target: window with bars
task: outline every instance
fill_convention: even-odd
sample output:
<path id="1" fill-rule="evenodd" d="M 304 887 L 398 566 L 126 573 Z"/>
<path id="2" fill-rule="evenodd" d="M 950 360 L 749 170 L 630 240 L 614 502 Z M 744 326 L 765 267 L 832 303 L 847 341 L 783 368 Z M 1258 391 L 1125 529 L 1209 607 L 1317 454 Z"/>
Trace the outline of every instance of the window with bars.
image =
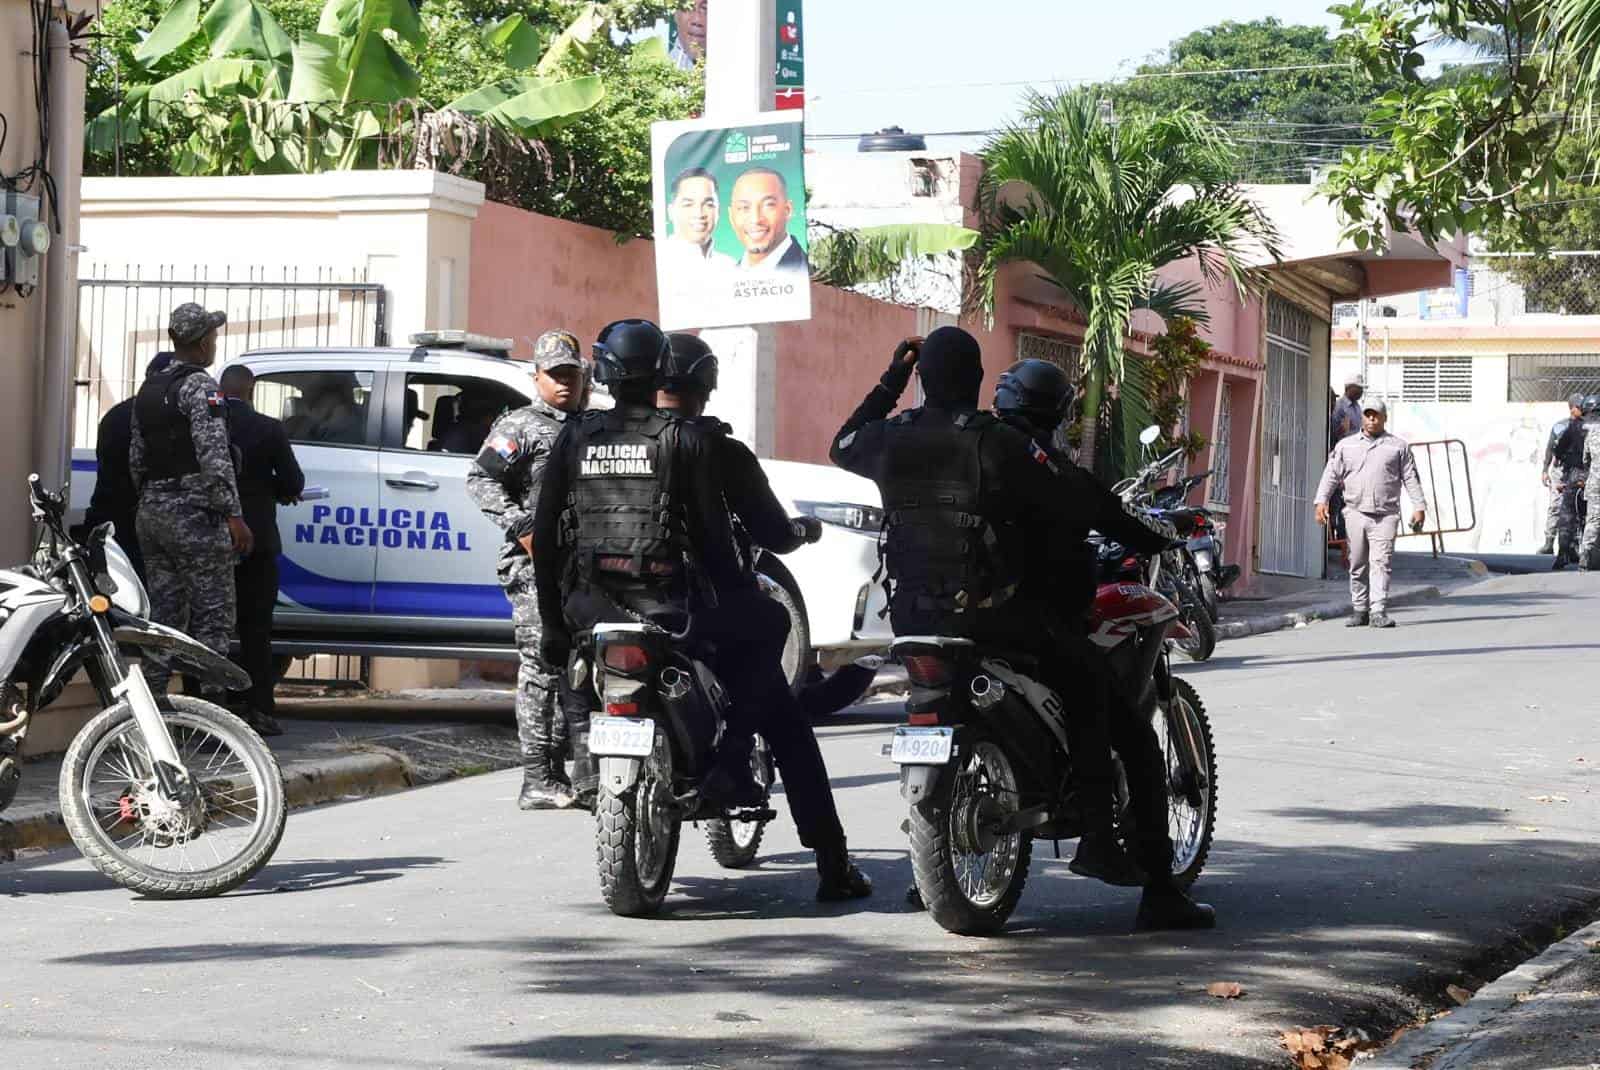
<path id="1" fill-rule="evenodd" d="M 1232 389 L 1225 380 L 1219 389 L 1219 408 L 1216 437 L 1212 453 L 1212 474 L 1208 483 L 1207 504 L 1225 509 L 1230 505 L 1230 477 L 1231 461 Z"/>
<path id="2" fill-rule="evenodd" d="M 1041 359 L 1055 364 L 1074 376 L 1079 373 L 1082 351 L 1082 346 L 1076 342 L 1062 338 L 1023 332 L 1018 335 L 1016 360 Z"/>
<path id="3" fill-rule="evenodd" d="M 1507 401 L 1528 403 L 1565 401 L 1572 394 L 1600 393 L 1600 353 L 1560 354 L 1510 355 Z"/>
<path id="4" fill-rule="evenodd" d="M 1473 363 L 1471 357 L 1406 357 L 1399 362 L 1401 374 L 1399 399 L 1408 402 L 1449 402 L 1470 403 L 1472 399 Z"/>

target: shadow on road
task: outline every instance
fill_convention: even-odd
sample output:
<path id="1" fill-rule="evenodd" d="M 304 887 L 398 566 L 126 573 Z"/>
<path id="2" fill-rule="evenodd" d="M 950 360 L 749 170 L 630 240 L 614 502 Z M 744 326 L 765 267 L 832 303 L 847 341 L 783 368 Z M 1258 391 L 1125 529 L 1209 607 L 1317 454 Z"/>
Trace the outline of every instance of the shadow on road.
<path id="1" fill-rule="evenodd" d="M 238 890 L 228 893 L 227 898 L 247 898 L 258 895 L 351 887 L 397 879 L 409 870 L 440 867 L 449 860 L 439 856 L 395 856 L 368 858 L 301 860 L 271 863 Z M 43 868 L 58 865 L 63 858 L 58 854 L 32 863 L 8 866 L 0 877 L 0 894 L 16 897 L 31 895 L 101 892 L 117 886 L 110 879 L 93 870 Z M 137 897 L 133 902 L 161 902 Z"/>
<path id="2" fill-rule="evenodd" d="M 1270 812 L 1275 816 L 1318 823 L 1354 824 L 1377 828 L 1433 828 L 1506 823 L 1506 813 L 1494 808 L 1440 804 L 1412 804 L 1386 807 L 1379 809 L 1340 809 L 1316 807 L 1285 808 Z"/>

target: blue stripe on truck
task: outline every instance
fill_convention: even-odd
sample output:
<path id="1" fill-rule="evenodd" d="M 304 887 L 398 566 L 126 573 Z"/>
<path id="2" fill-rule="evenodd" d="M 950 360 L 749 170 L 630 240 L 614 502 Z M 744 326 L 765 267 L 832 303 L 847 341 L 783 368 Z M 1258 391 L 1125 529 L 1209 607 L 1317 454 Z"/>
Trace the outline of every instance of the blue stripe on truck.
<path id="1" fill-rule="evenodd" d="M 509 603 L 499 585 L 453 584 L 410 582 L 381 582 L 373 584 L 324 576 L 304 568 L 286 555 L 280 555 L 280 591 L 301 606 L 323 612 L 452 618 L 509 619 L 512 614 Z"/>

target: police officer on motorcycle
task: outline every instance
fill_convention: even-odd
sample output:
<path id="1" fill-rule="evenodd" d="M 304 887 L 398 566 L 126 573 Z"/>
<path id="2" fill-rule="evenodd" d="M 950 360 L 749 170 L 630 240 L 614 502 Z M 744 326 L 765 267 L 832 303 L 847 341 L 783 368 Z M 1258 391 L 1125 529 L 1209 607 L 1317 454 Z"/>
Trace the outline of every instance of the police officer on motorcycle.
<path id="1" fill-rule="evenodd" d="M 789 688 L 780 663 L 788 613 L 760 591 L 738 549 L 730 509 L 764 547 L 783 552 L 820 536 L 820 524 L 786 517 L 756 465 L 742 464 L 726 436 L 656 409 L 657 374 L 672 353 L 665 335 L 649 320 L 622 320 L 605 327 L 594 347 L 596 379 L 610 389 L 617 406 L 567 421 L 553 448 L 535 516 L 534 546 L 561 546 L 561 554 L 534 554 L 545 663 L 553 667 L 566 664 L 574 635 L 606 620 L 645 620 L 691 634 L 717 650 L 712 666 L 731 698 L 732 738 L 759 731 L 771 747 L 802 842 L 816 852 L 819 900 L 834 901 L 869 895 L 872 883 L 851 864 L 820 749 Z M 732 791 L 748 749 L 718 756 L 724 784 Z"/>
<path id="2" fill-rule="evenodd" d="M 1080 548 L 1092 524 L 1140 552 L 1164 550 L 1169 540 L 1127 514 L 1118 500 L 1075 465 L 1062 466 L 1030 434 L 977 409 L 983 369 L 977 340 L 959 327 L 940 327 L 924 341 L 909 338 L 897 348 L 888 370 L 833 440 L 833 462 L 878 484 L 887 515 L 886 565 L 894 586 L 891 611 L 895 634 L 947 634 L 1039 653 L 1048 684 L 1064 696 L 1090 696 L 1073 720 L 1075 758 L 1089 767 L 1079 769 L 1085 830 L 1073 869 L 1118 880 L 1130 869 L 1112 828 L 1113 796 L 1104 710 L 1107 672 L 1086 649 L 1082 617 L 1092 585 L 1086 549 L 1066 581 L 1029 574 L 1050 568 L 1045 539 Z M 1140 825 L 1150 830 L 1137 846 L 1148 878 L 1139 911 L 1139 928 L 1201 928 L 1215 924 L 1211 908 L 1194 902 L 1170 880 L 1171 854 L 1160 753 L 1147 720 L 1137 747 L 1130 744 L 1123 761 L 1149 790 L 1135 793 Z M 926 404 L 888 419 L 916 368 L 920 372 Z M 1045 373 L 1033 368 L 1012 378 L 1006 388 L 1032 403 Z M 1059 399 L 1045 405 L 1058 422 L 1065 405 Z M 1065 599 L 1058 588 L 1064 582 L 1078 592 Z M 1153 750 L 1158 769 L 1145 769 Z"/>

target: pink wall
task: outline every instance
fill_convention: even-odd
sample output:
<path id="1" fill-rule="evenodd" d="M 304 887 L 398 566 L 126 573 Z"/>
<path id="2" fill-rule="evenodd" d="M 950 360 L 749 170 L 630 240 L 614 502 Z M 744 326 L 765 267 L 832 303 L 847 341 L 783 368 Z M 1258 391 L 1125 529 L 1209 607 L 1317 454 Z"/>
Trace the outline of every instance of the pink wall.
<path id="1" fill-rule="evenodd" d="M 618 246 L 611 232 L 532 213 L 493 202 L 483 203 L 473 225 L 471 246 L 469 324 L 472 331 L 516 339 L 515 356 L 532 357 L 529 339 L 556 327 L 570 329 L 586 344 L 609 322 L 632 316 L 655 318 L 657 307 L 652 243 L 640 239 Z"/>

